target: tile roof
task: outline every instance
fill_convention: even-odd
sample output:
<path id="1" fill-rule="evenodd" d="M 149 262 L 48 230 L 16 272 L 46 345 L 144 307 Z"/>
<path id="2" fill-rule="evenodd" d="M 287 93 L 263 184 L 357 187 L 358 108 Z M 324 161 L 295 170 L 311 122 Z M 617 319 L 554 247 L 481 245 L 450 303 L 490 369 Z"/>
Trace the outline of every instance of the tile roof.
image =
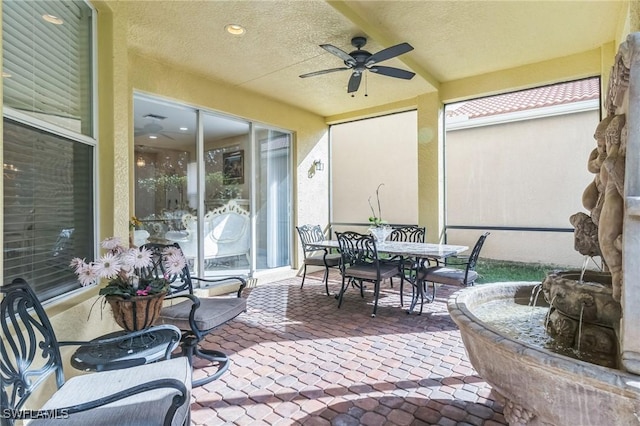
<path id="1" fill-rule="evenodd" d="M 465 116 L 471 119 L 539 108 L 559 105 L 588 100 L 598 99 L 600 90 L 599 83 L 599 78 L 586 79 L 515 92 L 472 100 L 449 105 L 446 112 L 446 117 L 458 117 Z"/>

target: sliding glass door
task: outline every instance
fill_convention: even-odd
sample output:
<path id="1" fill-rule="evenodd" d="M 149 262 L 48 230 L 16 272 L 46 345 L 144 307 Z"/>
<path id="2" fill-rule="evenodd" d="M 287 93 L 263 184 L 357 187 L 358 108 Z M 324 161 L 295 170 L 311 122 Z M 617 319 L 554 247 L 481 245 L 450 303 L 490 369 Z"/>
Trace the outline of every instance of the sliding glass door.
<path id="1" fill-rule="evenodd" d="M 187 257 L 193 274 L 207 277 L 243 274 L 251 275 L 254 271 L 291 266 L 291 230 L 292 190 L 291 133 L 253 124 L 245 120 L 186 107 L 137 94 L 134 102 L 135 118 L 135 213 L 141 224 L 134 232 L 136 246 L 148 242 L 178 243 Z"/>
<path id="2" fill-rule="evenodd" d="M 255 125 L 255 143 L 256 161 L 255 180 L 256 194 L 255 198 L 257 231 L 256 236 L 256 266 L 258 270 L 287 266 L 291 264 L 292 195 L 291 168 L 291 134 Z"/>

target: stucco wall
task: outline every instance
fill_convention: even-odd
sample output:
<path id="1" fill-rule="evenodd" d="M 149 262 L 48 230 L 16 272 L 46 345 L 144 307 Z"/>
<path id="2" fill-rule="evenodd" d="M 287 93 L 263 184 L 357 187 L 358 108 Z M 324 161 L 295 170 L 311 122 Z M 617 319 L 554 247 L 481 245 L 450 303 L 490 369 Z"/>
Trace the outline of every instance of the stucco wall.
<path id="1" fill-rule="evenodd" d="M 593 179 L 593 175 L 586 170 L 588 156 L 595 146 L 593 134 L 599 120 L 599 111 L 590 111 L 446 132 L 445 152 L 446 225 L 570 228 L 569 217 L 579 211 L 588 213 L 581 204 L 582 192 Z M 544 232 L 512 232 L 494 231 L 483 249 L 483 257 L 499 259 L 573 265 L 581 262 L 581 257 L 573 250 L 573 234 L 561 235 Z M 448 241 L 472 246 L 477 236 L 476 232 L 448 231 Z"/>
<path id="2" fill-rule="evenodd" d="M 372 214 L 368 202 L 369 196 L 378 216 L 378 211 L 375 191 L 379 184 L 385 184 L 379 190 L 382 218 L 390 223 L 418 224 L 418 195 L 417 124 L 417 111 L 401 113 L 332 126 L 331 132 L 332 218 L 333 223 L 366 223 Z M 362 233 L 365 229 L 353 229 Z"/>

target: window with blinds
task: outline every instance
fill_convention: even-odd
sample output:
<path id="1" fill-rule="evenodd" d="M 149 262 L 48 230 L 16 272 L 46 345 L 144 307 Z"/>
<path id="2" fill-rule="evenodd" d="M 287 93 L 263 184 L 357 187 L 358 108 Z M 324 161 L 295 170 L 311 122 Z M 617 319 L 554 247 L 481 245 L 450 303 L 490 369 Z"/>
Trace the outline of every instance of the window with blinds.
<path id="1" fill-rule="evenodd" d="M 69 264 L 72 257 L 90 257 L 93 253 L 93 147 L 81 144 L 5 119 L 4 126 L 4 281 L 9 282 L 15 278 L 22 277 L 33 286 L 41 299 L 48 299 L 69 290 L 78 288 L 78 282 Z"/>
<path id="2" fill-rule="evenodd" d="M 84 1 L 43 1 L 5 0 L 2 4 L 3 26 L 3 95 L 4 105 L 81 134 L 92 136 L 91 69 L 91 39 L 92 11 Z"/>
<path id="3" fill-rule="evenodd" d="M 94 171 L 94 143 L 87 143 L 87 136 L 93 138 L 92 29 L 93 11 L 85 1 L 24 1 L 4 0 L 2 4 L 3 34 L 3 93 L 4 111 L 3 148 L 4 159 L 3 170 L 4 230 L 3 265 L 4 283 L 20 276 L 30 283 L 42 301 L 80 287 L 69 263 L 72 257 L 92 258 L 95 252 Z"/>

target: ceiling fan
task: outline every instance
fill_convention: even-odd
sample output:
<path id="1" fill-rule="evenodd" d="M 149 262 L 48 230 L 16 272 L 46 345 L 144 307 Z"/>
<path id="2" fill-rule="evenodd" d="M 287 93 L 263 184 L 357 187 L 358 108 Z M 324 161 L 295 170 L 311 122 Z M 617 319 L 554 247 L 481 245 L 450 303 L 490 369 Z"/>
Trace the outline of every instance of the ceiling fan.
<path id="1" fill-rule="evenodd" d="M 152 122 L 146 124 L 141 128 L 134 128 L 134 137 L 147 135 L 152 136 L 161 136 L 165 137 L 169 139 L 176 140 L 167 133 L 169 132 L 165 132 L 163 126 L 156 122 L 156 120 L 163 119 L 167 117 L 157 116 L 152 114 L 148 114 L 142 118 L 151 118 Z"/>
<path id="2" fill-rule="evenodd" d="M 361 49 L 367 42 L 366 37 L 359 36 L 352 38 L 351 43 L 357 49 L 348 54 L 339 48 L 330 44 L 323 44 L 319 46 L 338 57 L 344 61 L 345 67 L 333 68 L 300 75 L 301 78 L 305 78 L 339 71 L 346 70 L 352 70 L 352 74 L 348 83 L 347 93 L 352 93 L 357 91 L 360 85 L 363 73 L 367 70 L 381 75 L 410 80 L 416 73 L 397 68 L 375 65 L 378 63 L 395 57 L 413 50 L 413 47 L 407 43 L 398 44 L 382 50 L 374 54 Z"/>

